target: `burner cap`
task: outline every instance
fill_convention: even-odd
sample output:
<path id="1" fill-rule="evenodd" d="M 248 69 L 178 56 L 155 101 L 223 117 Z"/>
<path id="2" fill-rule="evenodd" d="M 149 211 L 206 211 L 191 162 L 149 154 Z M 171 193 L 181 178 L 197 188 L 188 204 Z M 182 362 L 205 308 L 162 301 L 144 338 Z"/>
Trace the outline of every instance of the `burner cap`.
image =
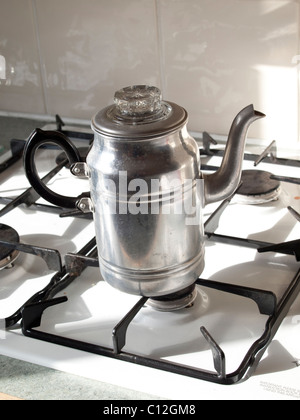
<path id="1" fill-rule="evenodd" d="M 148 300 L 147 304 L 156 310 L 165 312 L 169 311 L 173 311 L 183 309 L 192 305 L 195 300 L 197 296 L 197 292 L 195 284 L 191 284 L 193 285 L 187 287 L 181 291 L 164 296 L 152 298 Z"/>
<path id="2" fill-rule="evenodd" d="M 266 171 L 256 170 L 243 170 L 241 180 L 242 184 L 239 188 L 235 196 L 236 201 L 240 203 L 251 204 L 261 204 L 269 202 L 275 200 L 277 200 L 280 193 L 280 182 L 271 178 L 272 174 Z"/>
<path id="3" fill-rule="evenodd" d="M 19 251 L 15 249 L 12 247 L 1 244 L 1 240 L 4 241 L 15 242 L 19 242 L 19 236 L 17 232 L 12 228 L 6 225 L 2 224 L 0 224 L 0 270 L 4 268 L 9 267 L 17 257 L 19 255 Z"/>

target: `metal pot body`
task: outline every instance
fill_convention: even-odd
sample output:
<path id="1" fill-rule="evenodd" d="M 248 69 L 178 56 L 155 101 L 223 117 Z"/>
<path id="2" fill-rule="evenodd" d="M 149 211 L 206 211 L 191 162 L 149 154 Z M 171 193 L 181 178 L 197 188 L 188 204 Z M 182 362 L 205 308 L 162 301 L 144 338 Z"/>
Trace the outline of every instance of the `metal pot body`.
<path id="1" fill-rule="evenodd" d="M 71 141 L 61 133 L 36 129 L 29 138 L 24 149 L 24 168 L 29 181 L 39 195 L 48 201 L 60 207 L 93 210 L 100 267 L 103 278 L 114 287 L 125 292 L 152 298 L 151 305 L 161 310 L 178 309 L 192 303 L 195 295 L 193 284 L 204 268 L 204 236 L 202 218 L 202 206 L 230 197 L 239 185 L 247 130 L 252 122 L 264 116 L 250 105 L 242 110 L 235 118 L 231 126 L 221 166 L 215 173 L 201 175 L 199 150 L 196 142 L 188 133 L 186 127 L 188 116 L 186 110 L 173 102 L 163 101 L 159 88 L 146 85 L 135 85 L 123 88 L 115 93 L 114 104 L 99 111 L 92 119 L 94 141 L 85 163 Z M 36 149 L 50 141 L 63 148 L 66 153 L 74 175 L 88 175 L 90 179 L 90 191 L 75 197 L 62 196 L 50 190 L 38 176 L 34 160 Z"/>
<path id="2" fill-rule="evenodd" d="M 194 283 L 204 269 L 204 237 L 201 211 L 202 207 L 199 151 L 196 142 L 188 133 L 185 124 L 163 136 L 153 136 L 149 138 L 132 139 L 102 135 L 96 128 L 93 145 L 87 157 L 87 163 L 89 171 L 91 198 L 93 203 L 95 228 L 101 274 L 106 282 L 123 292 L 148 297 L 164 296 L 181 290 Z"/>

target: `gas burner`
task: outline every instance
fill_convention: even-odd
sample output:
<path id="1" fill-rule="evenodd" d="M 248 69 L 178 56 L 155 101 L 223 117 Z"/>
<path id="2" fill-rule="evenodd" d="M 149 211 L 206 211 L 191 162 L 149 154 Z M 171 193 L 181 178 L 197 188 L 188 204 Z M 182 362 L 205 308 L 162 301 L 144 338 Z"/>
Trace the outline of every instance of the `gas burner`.
<path id="1" fill-rule="evenodd" d="M 166 312 L 170 311 L 174 311 L 186 308 L 191 307 L 197 296 L 197 292 L 195 284 L 191 285 L 177 292 L 164 296 L 152 298 L 147 301 L 147 304 L 156 310 Z"/>
<path id="2" fill-rule="evenodd" d="M 4 269 L 5 268 L 11 268 L 13 267 L 13 263 L 19 255 L 19 251 L 15 249 L 12 247 L 1 245 L 1 240 L 6 241 L 15 242 L 19 242 L 19 236 L 17 232 L 12 228 L 9 226 L 2 224 L 0 224 L 0 270 Z"/>
<path id="3" fill-rule="evenodd" d="M 278 199 L 280 192 L 280 182 L 271 178 L 272 174 L 266 171 L 256 170 L 243 170 L 241 178 L 242 184 L 239 188 L 235 196 L 235 201 L 242 204 L 263 204 Z"/>

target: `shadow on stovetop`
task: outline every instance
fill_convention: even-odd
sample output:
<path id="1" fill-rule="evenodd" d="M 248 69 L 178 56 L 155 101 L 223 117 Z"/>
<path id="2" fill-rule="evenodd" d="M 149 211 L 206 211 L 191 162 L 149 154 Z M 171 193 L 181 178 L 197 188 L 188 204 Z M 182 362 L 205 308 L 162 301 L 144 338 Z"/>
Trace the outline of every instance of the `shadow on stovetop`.
<path id="1" fill-rule="evenodd" d="M 278 243 L 286 241 L 286 240 L 297 224 L 299 222 L 287 211 L 285 215 L 271 228 L 264 231 L 260 231 L 253 234 L 248 235 L 247 239 L 267 238 L 267 241 L 273 243 Z M 284 229 L 281 227 L 284 226 Z"/>
<path id="2" fill-rule="evenodd" d="M 62 256 L 68 252 L 73 252 L 77 249 L 71 238 L 73 237 L 64 234 L 63 236 L 57 235 L 46 234 L 42 233 L 43 234 L 36 234 L 22 235 L 20 241 L 22 243 L 35 246 L 53 250 L 57 250 L 60 254 Z M 63 259 L 61 263 L 64 263 Z"/>
<path id="3" fill-rule="evenodd" d="M 260 362 L 253 376 L 258 376 L 273 373 L 280 372 L 292 369 L 296 367 L 296 362 L 295 358 L 291 355 L 279 341 L 273 340 L 269 346 L 267 352 L 267 356 L 262 360 Z"/>

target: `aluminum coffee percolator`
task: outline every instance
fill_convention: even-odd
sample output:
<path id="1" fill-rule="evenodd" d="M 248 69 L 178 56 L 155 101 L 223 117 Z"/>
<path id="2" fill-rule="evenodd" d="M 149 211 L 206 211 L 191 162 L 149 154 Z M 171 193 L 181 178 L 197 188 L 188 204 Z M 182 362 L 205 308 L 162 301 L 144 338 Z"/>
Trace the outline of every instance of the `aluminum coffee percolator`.
<path id="1" fill-rule="evenodd" d="M 93 212 L 100 270 L 104 280 L 116 289 L 131 294 L 149 297 L 153 307 L 160 310 L 172 310 L 181 308 L 191 303 L 195 297 L 195 281 L 204 269 L 204 239 L 202 209 L 205 204 L 225 199 L 235 191 L 240 181 L 247 130 L 251 123 L 265 115 L 254 110 L 252 105 L 246 107 L 235 117 L 230 130 L 221 166 L 216 172 L 208 175 L 200 172 L 200 156 L 198 146 L 187 130 L 188 115 L 185 109 L 175 103 L 163 101 L 159 88 L 143 85 L 122 88 L 114 94 L 114 104 L 103 109 L 92 119 L 94 140 L 85 162 L 81 161 L 78 151 L 67 137 L 60 132 L 37 129 L 33 132 L 26 143 L 24 151 L 24 166 L 28 180 L 41 197 L 54 204 L 66 208 L 88 209 Z M 52 192 L 39 178 L 34 161 L 35 152 L 43 143 L 56 143 L 67 153 L 73 175 L 84 174 L 89 177 L 91 195 L 85 193 L 78 197 L 65 197 Z"/>

